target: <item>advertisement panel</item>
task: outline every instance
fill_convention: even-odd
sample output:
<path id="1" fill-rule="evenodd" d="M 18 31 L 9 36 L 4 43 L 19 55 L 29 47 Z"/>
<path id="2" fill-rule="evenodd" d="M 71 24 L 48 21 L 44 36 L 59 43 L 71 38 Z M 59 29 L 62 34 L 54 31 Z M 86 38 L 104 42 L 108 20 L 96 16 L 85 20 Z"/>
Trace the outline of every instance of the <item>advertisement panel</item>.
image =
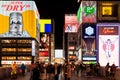
<path id="1" fill-rule="evenodd" d="M 39 57 L 49 57 L 49 51 L 40 51 L 39 53 Z"/>
<path id="2" fill-rule="evenodd" d="M 96 8 L 97 10 L 96 5 L 97 7 L 96 3 L 97 5 L 96 1 L 82 1 L 82 10 L 83 8 L 82 13 L 82 22 L 85 23 L 95 23 L 96 21 Z"/>
<path id="3" fill-rule="evenodd" d="M 55 58 L 63 58 L 63 50 L 59 49 L 55 49 Z"/>
<path id="4" fill-rule="evenodd" d="M 96 44 L 96 40 L 95 42 L 96 36 L 96 24 L 91 24 L 93 23 L 89 24 L 85 23 L 87 24 L 82 24 L 82 43 L 81 41 L 82 45 L 82 58 L 83 62 L 86 61 L 96 61 L 96 45 L 95 47 Z"/>
<path id="5" fill-rule="evenodd" d="M 73 33 L 77 32 L 79 26 L 77 16 L 74 14 L 69 15 L 71 14 L 68 15 L 67 13 L 65 16 L 65 21 L 64 32 L 67 32 L 65 33 L 70 32 L 75 32 Z"/>
<path id="6" fill-rule="evenodd" d="M 99 56 L 99 63 L 103 66 L 104 66 L 108 63 L 110 63 L 111 66 L 113 63 L 117 66 L 119 66 L 119 35 L 118 34 L 119 30 L 118 32 L 119 28 L 118 29 L 119 25 L 111 24 L 105 24 L 99 25 L 98 23 L 97 27 L 98 25 L 99 33 L 99 38 L 98 36 L 99 40 L 99 49 L 98 47 L 99 51 L 99 54 L 98 52 Z"/>
<path id="7" fill-rule="evenodd" d="M 0 1 L 0 37 L 25 37 L 36 38 L 38 41 L 39 35 L 37 32 L 39 31 L 39 23 L 38 21 L 40 17 L 39 16 L 39 15 L 36 5 L 34 1 Z"/>
<path id="8" fill-rule="evenodd" d="M 40 21 L 40 33 L 52 33 L 52 24 L 51 19 L 40 19 L 39 23 Z"/>
<path id="9" fill-rule="evenodd" d="M 50 34 L 42 33 L 40 33 L 40 44 L 39 45 L 40 57 L 42 56 L 43 58 L 43 56 L 48 57 L 49 56 L 49 52 L 50 42 Z"/>

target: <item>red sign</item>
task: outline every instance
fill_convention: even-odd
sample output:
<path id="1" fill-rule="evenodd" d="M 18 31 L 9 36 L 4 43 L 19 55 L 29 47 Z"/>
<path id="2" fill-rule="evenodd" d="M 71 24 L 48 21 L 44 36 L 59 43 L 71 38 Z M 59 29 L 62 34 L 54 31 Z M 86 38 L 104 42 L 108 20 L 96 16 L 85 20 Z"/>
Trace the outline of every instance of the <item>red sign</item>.
<path id="1" fill-rule="evenodd" d="M 49 55 L 48 51 L 41 51 L 40 53 L 39 51 L 39 56 L 42 57 L 49 57 Z"/>
<path id="2" fill-rule="evenodd" d="M 4 4 L 3 3 L 2 8 L 5 8 L 6 11 L 23 11 L 24 8 L 30 8 L 30 4 L 23 4 L 23 2 L 19 1 L 13 2 L 15 1 L 11 2 L 8 4 Z"/>

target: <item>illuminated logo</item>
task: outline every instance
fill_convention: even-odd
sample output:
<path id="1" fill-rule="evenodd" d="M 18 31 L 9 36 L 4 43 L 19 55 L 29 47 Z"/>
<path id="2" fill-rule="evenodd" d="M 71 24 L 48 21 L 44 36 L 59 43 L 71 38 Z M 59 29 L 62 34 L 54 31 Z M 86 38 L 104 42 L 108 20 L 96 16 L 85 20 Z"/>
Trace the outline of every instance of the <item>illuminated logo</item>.
<path id="1" fill-rule="evenodd" d="M 95 12 L 95 8 L 90 6 L 86 6 L 84 9 L 84 10 L 86 14 L 86 16 L 90 15 Z"/>
<path id="2" fill-rule="evenodd" d="M 30 8 L 31 5 L 29 4 L 24 4 L 23 2 L 19 1 L 16 2 L 12 1 L 8 4 L 2 4 L 2 8 L 5 8 L 6 11 L 23 11 L 24 8 Z"/>
<path id="3" fill-rule="evenodd" d="M 90 36 L 90 35 L 94 34 L 94 29 L 90 26 L 85 29 L 85 33 Z"/>
<path id="4" fill-rule="evenodd" d="M 40 19 L 40 33 L 52 33 L 52 28 L 51 19 Z"/>

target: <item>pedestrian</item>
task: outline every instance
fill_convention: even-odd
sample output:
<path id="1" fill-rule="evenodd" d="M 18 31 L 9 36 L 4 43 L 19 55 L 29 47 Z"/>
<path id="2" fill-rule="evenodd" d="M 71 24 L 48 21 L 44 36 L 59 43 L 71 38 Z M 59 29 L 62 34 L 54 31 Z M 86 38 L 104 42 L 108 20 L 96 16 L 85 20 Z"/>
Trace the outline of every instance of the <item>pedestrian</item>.
<path id="1" fill-rule="evenodd" d="M 55 63 L 54 66 L 54 79 L 57 80 L 58 80 L 59 75 L 58 74 L 58 63 Z"/>
<path id="2" fill-rule="evenodd" d="M 32 71 L 33 72 L 32 76 L 32 80 L 39 80 L 40 72 L 40 68 L 39 70 L 38 64 L 35 64 L 35 65 Z"/>
<path id="3" fill-rule="evenodd" d="M 16 62 L 15 62 L 11 64 L 11 70 L 12 68 L 11 74 L 11 78 L 17 78 L 17 66 Z"/>
<path id="4" fill-rule="evenodd" d="M 96 63 L 95 66 L 95 70 L 97 77 L 99 74 L 100 68 L 100 64 L 98 63 Z"/>
<path id="5" fill-rule="evenodd" d="M 21 66 L 22 73 L 23 77 L 25 74 L 26 67 L 23 62 Z"/>
<path id="6" fill-rule="evenodd" d="M 111 73 L 110 73 L 112 80 L 115 80 L 115 76 L 116 68 L 115 64 L 112 64 L 111 69 Z"/>

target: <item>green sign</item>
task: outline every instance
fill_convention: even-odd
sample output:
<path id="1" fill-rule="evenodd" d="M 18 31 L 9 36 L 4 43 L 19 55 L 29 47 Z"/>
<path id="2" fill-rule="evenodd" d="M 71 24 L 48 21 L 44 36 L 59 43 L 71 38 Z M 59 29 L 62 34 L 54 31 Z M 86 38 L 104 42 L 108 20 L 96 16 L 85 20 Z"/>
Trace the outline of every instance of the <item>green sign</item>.
<path id="1" fill-rule="evenodd" d="M 86 16 L 90 15 L 95 12 L 95 8 L 90 6 L 86 6 L 84 9 L 84 11 L 86 14 Z"/>
<path id="2" fill-rule="evenodd" d="M 78 23 L 80 21 L 82 14 L 82 7 L 80 6 L 77 12 Z"/>

